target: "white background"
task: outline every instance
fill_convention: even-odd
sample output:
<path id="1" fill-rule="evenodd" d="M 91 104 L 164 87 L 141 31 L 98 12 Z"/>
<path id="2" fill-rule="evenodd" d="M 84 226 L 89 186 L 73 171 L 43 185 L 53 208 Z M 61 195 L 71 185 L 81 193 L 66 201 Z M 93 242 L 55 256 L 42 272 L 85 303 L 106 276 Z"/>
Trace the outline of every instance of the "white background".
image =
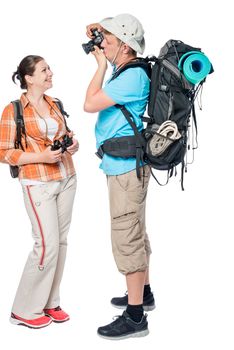
<path id="1" fill-rule="evenodd" d="M 234 302 L 233 266 L 233 219 L 233 74 L 233 14 L 230 1 L 214 2 L 197 0 L 193 2 L 183 0 L 159 2 L 152 0 L 143 2 L 120 0 L 113 2 L 109 0 L 91 2 L 67 0 L 48 1 L 1 1 L 0 12 L 1 53 L 0 58 L 1 82 L 0 109 L 21 94 L 21 90 L 11 80 L 12 73 L 23 57 L 29 54 L 37 54 L 46 58 L 54 73 L 54 88 L 47 93 L 61 99 L 70 115 L 69 125 L 73 128 L 80 142 L 80 152 L 74 158 L 78 176 L 78 188 L 69 240 L 69 250 L 61 292 L 61 305 L 71 316 L 71 320 L 64 324 L 53 324 L 44 329 L 36 330 L 13 326 L 8 321 L 13 300 L 25 261 L 32 245 L 31 228 L 24 207 L 19 182 L 10 177 L 8 166 L 0 164 L 0 210 L 1 236 L 0 259 L 1 282 L 0 295 L 0 347 L 6 349 L 38 350 L 43 348 L 68 349 L 144 349 L 173 350 L 218 349 L 233 350 Z M 98 168 L 99 161 L 94 155 L 95 146 L 94 127 L 96 116 L 84 112 L 82 107 L 87 86 L 96 68 L 94 57 L 85 55 L 80 44 L 89 40 L 85 35 L 85 25 L 124 12 L 131 13 L 140 19 L 145 28 L 146 54 L 158 54 L 160 47 L 169 39 L 179 39 L 193 46 L 202 48 L 214 65 L 215 73 L 207 79 L 203 93 L 203 112 L 197 110 L 199 133 L 199 148 L 196 152 L 194 164 L 190 166 L 185 178 L 185 193 L 180 190 L 179 175 L 166 187 L 160 187 L 152 180 L 149 188 L 147 210 L 148 232 L 151 238 L 153 253 L 151 261 L 151 284 L 155 294 L 157 309 L 148 315 L 150 336 L 140 339 L 130 339 L 119 342 L 104 340 L 95 335 L 97 327 L 109 323 L 114 315 L 120 313 L 109 304 L 110 297 L 123 294 L 126 289 L 123 276 L 118 273 L 111 254 L 108 203 L 105 177 Z"/>

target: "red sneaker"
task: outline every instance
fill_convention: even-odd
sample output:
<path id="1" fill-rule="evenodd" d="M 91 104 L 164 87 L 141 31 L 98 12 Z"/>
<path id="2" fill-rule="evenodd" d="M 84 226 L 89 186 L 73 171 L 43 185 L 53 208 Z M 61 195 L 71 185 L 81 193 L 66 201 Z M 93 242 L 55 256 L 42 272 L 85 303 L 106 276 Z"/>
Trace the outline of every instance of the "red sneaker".
<path id="1" fill-rule="evenodd" d="M 50 317 L 52 321 L 59 323 L 61 323 L 69 320 L 70 318 L 68 314 L 62 310 L 60 306 L 57 307 L 52 309 L 44 309 L 45 315 Z"/>
<path id="2" fill-rule="evenodd" d="M 32 320 L 28 320 L 16 315 L 12 313 L 11 314 L 10 321 L 12 324 L 19 325 L 28 326 L 26 327 L 37 329 L 45 327 L 49 325 L 52 321 L 49 316 L 43 316 Z"/>

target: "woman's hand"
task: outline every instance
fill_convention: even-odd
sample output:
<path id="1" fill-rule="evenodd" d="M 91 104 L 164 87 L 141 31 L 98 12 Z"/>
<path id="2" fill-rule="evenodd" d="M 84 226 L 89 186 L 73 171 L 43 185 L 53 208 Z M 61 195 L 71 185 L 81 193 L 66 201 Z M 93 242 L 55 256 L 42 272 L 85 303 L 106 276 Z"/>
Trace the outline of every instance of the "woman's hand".
<path id="1" fill-rule="evenodd" d="M 73 138 L 73 144 L 67 148 L 67 151 L 72 155 L 73 155 L 78 151 L 79 147 L 79 145 L 78 140 Z"/>
<path id="2" fill-rule="evenodd" d="M 56 163 L 61 161 L 62 154 L 62 150 L 61 148 L 58 150 L 51 150 L 51 146 L 48 146 L 44 151 L 40 153 L 40 157 L 41 161 L 39 162 L 43 163 L 47 163 L 51 164 Z"/>

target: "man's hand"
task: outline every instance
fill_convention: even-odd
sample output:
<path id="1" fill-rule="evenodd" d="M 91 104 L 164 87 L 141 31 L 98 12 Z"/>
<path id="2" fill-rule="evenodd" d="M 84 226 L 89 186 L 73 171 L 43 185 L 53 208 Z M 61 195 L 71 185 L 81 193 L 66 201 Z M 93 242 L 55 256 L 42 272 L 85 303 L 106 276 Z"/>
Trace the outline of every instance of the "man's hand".
<path id="1" fill-rule="evenodd" d="M 94 51 L 91 51 L 91 52 L 95 57 L 98 64 L 98 67 L 102 69 L 104 74 L 107 69 L 107 60 L 105 55 L 101 49 L 96 46 L 94 46 Z"/>
<path id="2" fill-rule="evenodd" d="M 86 35 L 91 39 L 93 39 L 93 36 L 92 29 L 96 29 L 95 28 L 100 32 L 103 30 L 102 26 L 98 23 L 93 23 L 91 24 L 86 26 L 86 31 L 87 29 Z"/>

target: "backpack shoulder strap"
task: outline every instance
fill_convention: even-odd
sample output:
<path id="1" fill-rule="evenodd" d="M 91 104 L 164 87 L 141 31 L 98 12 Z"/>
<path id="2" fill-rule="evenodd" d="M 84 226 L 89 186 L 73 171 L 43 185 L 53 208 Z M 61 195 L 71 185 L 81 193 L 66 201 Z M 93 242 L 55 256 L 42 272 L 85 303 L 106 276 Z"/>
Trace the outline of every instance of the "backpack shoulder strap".
<path id="1" fill-rule="evenodd" d="M 26 136 L 25 123 L 24 125 L 23 110 L 22 105 L 20 100 L 15 100 L 11 102 L 13 104 L 14 112 L 14 117 L 16 125 L 16 133 L 15 148 L 17 149 L 21 147 L 22 150 L 24 150 L 21 140 L 23 135 L 25 138 L 26 148 L 27 146 Z"/>
<path id="2" fill-rule="evenodd" d="M 113 75 L 111 79 L 109 80 L 111 81 L 117 78 L 121 73 L 130 68 L 137 68 L 139 67 L 143 69 L 146 73 L 149 78 L 151 77 L 151 64 L 150 64 L 148 59 L 146 58 L 136 58 L 118 69 L 117 70 Z"/>
<path id="3" fill-rule="evenodd" d="M 55 98 L 54 101 L 56 105 L 60 111 L 63 116 L 66 129 L 68 132 L 72 132 L 71 131 L 68 126 L 66 120 L 65 116 L 66 117 L 68 118 L 69 116 L 68 114 L 64 109 L 62 101 L 57 98 Z"/>
<path id="4" fill-rule="evenodd" d="M 143 156 L 144 150 L 143 152 L 145 145 L 145 141 L 143 137 L 141 132 L 139 132 L 136 125 L 132 115 L 131 114 L 126 108 L 124 105 L 122 105 L 116 104 L 115 107 L 120 109 L 123 114 L 132 128 L 133 130 L 136 143 L 136 169 L 137 177 L 140 178 L 140 164 L 141 160 L 143 163 Z"/>

